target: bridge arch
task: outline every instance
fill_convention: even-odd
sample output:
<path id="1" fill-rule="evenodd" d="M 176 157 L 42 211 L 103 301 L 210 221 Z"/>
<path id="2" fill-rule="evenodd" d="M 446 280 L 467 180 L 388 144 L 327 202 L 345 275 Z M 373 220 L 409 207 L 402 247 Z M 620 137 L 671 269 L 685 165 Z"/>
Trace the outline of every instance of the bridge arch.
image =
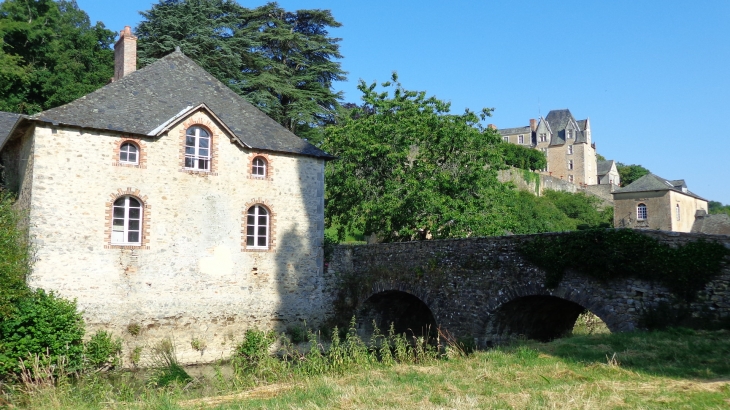
<path id="1" fill-rule="evenodd" d="M 627 326 L 633 328 L 634 324 L 624 318 L 620 318 L 605 309 L 603 305 L 596 304 L 596 297 L 591 297 L 594 292 L 584 289 L 580 291 L 563 286 L 552 289 L 547 288 L 531 285 L 505 288 L 498 292 L 499 296 L 486 307 L 483 330 L 483 344 L 488 346 L 502 341 L 516 335 L 542 341 L 547 341 L 567 335 L 573 328 L 579 315 L 585 311 L 589 311 L 599 317 L 606 325 L 611 332 L 626 330 Z"/>
<path id="2" fill-rule="evenodd" d="M 358 324 L 358 332 L 363 336 L 369 336 L 373 331 L 373 321 L 383 334 L 387 334 L 392 322 L 396 334 L 405 334 L 409 337 L 416 337 L 425 336 L 434 337 L 437 331 L 438 323 L 437 316 L 429 302 L 428 294 L 419 290 L 402 284 L 382 283 L 376 283 L 370 292 L 360 297 L 356 317 Z"/>

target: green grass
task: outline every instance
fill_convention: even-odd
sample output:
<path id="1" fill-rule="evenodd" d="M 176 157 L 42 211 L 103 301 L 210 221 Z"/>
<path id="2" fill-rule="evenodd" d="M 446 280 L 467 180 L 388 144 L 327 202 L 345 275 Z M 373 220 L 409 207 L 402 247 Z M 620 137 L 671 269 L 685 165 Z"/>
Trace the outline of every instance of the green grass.
<path id="1" fill-rule="evenodd" d="M 426 360 L 417 364 L 354 364 L 345 371 L 331 372 L 312 376 L 291 372 L 270 378 L 274 383 L 242 375 L 222 377 L 221 374 L 195 378 L 190 383 L 173 383 L 163 388 L 145 382 L 145 374 L 115 373 L 111 376 L 87 375 L 74 383 L 61 383 L 55 388 L 25 386 L 23 392 L 5 385 L 6 399 L 21 407 L 57 409 L 195 409 L 212 408 L 223 409 L 262 408 L 271 409 L 388 408 L 411 409 L 462 408 L 553 408 L 568 409 L 657 408 L 713 408 L 722 409 L 730 407 L 730 331 L 709 332 L 684 330 L 670 330 L 665 332 L 579 335 L 546 343 L 521 341 L 512 345 L 458 357 Z"/>

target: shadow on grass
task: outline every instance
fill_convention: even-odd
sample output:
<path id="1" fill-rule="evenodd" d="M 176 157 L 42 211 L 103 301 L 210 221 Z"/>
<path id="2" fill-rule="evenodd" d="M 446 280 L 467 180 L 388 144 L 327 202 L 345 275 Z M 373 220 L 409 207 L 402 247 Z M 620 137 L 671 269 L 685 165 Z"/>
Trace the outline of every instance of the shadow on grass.
<path id="1" fill-rule="evenodd" d="M 574 336 L 543 343 L 528 341 L 506 349 L 510 350 L 523 348 L 527 346 L 542 353 L 576 363 L 591 365 L 598 363 L 606 364 L 612 361 L 622 368 L 651 375 L 681 378 L 710 379 L 730 379 L 730 331 L 725 330 L 715 331 L 699 331 L 681 328 L 660 331 Z"/>

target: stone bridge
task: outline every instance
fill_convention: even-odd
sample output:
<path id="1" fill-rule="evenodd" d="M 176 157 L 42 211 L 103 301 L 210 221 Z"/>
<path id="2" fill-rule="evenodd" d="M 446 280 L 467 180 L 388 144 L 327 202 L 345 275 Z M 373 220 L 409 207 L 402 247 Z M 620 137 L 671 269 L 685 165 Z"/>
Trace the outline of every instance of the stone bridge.
<path id="1" fill-rule="evenodd" d="M 632 331 L 638 328 L 642 313 L 665 302 L 672 304 L 678 300 L 660 283 L 637 279 L 617 279 L 603 282 L 570 270 L 558 286 L 552 289 L 545 286 L 546 272 L 525 259 L 518 249 L 519 245 L 538 236 L 544 237 L 566 235 L 562 233 L 474 238 L 363 245 L 341 245 L 336 247 L 328 271 L 341 281 L 339 299 L 335 296 L 335 306 L 357 313 L 360 330 L 367 334 L 374 319 L 382 331 L 392 322 L 398 331 L 409 331 L 419 336 L 426 325 L 446 329 L 457 338 L 473 338 L 478 346 L 487 347 L 517 335 L 538 340 L 551 340 L 571 331 L 579 314 L 587 310 L 601 318 L 612 332 Z M 721 263 L 721 273 L 706 285 L 688 307 L 694 316 L 724 320 L 730 319 L 730 258 L 726 256 Z M 730 250 L 730 236 L 715 236 L 657 231 L 642 232 L 674 247 L 700 239 L 719 242 Z"/>

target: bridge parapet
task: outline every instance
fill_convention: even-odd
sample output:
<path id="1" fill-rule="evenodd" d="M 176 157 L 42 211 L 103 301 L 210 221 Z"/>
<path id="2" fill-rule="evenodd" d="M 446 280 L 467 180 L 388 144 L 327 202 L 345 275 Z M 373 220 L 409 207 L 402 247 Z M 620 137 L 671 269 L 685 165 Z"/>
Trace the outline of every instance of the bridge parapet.
<path id="1" fill-rule="evenodd" d="M 678 303 L 677 299 L 663 283 L 633 278 L 623 278 L 601 281 L 575 271 L 568 271 L 555 289 L 546 287 L 546 271 L 527 260 L 520 250 L 521 245 L 536 238 L 559 237 L 570 233 L 545 234 L 439 240 L 363 245 L 343 245 L 336 248 L 329 269 L 345 281 L 340 286 L 346 289 L 338 297 L 348 299 L 343 305 L 356 310 L 363 307 L 370 297 L 387 292 L 401 292 L 415 296 L 429 308 L 438 325 L 461 337 L 472 337 L 482 346 L 497 343 L 516 334 L 533 335 L 537 338 L 549 339 L 571 329 L 577 315 L 585 308 L 600 317 L 612 331 L 631 331 L 638 328 L 641 315 L 665 302 L 670 305 Z M 730 258 L 726 257 L 720 273 L 701 290 L 694 301 L 686 306 L 694 316 L 730 322 Z M 648 231 L 643 233 L 673 247 L 700 240 L 718 242 L 730 250 L 730 237 L 656 231 Z"/>

